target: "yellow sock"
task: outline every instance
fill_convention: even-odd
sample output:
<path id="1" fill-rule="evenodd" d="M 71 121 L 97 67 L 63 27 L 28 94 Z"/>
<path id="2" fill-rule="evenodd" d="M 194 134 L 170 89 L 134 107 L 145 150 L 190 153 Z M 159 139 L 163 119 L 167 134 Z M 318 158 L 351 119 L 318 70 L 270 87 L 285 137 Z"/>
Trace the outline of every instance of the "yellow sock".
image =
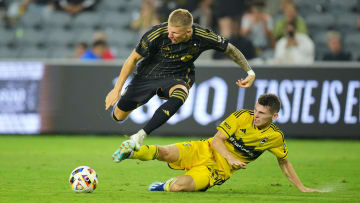
<path id="1" fill-rule="evenodd" d="M 142 146 L 141 146 L 139 151 L 134 151 L 133 155 L 129 158 L 132 159 L 138 159 L 144 161 L 153 160 L 157 158 L 159 154 L 158 153 L 158 146 L 154 145 L 144 145 Z"/>
<path id="2" fill-rule="evenodd" d="M 168 181 L 166 181 L 164 189 L 166 190 L 164 191 L 170 192 L 170 189 L 171 183 L 175 181 L 175 178 L 173 178 L 169 179 Z"/>

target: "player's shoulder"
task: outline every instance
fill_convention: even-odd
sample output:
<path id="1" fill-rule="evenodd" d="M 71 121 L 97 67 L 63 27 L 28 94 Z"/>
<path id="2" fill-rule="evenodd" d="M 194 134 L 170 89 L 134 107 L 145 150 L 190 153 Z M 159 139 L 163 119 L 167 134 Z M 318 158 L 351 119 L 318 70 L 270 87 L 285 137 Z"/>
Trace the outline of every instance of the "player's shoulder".
<path id="1" fill-rule="evenodd" d="M 231 114 L 237 118 L 241 117 L 239 116 L 244 116 L 244 115 L 248 116 L 252 116 L 254 115 L 254 111 L 252 110 L 245 109 L 241 109 L 241 110 L 236 111 Z"/>
<path id="2" fill-rule="evenodd" d="M 283 140 L 285 139 L 283 131 L 276 125 L 273 123 L 271 123 L 270 126 L 270 128 L 269 128 L 271 131 L 273 135 L 274 136 L 282 139 Z"/>
<path id="3" fill-rule="evenodd" d="M 163 34 L 168 33 L 168 24 L 169 23 L 165 22 L 154 26 L 147 31 L 144 35 L 143 38 L 151 42 Z"/>
<path id="4" fill-rule="evenodd" d="M 193 26 L 193 31 L 195 36 L 201 38 L 208 40 L 217 41 L 217 42 L 222 40 L 221 36 L 218 35 L 210 29 L 208 28 L 206 28 L 194 23 Z"/>

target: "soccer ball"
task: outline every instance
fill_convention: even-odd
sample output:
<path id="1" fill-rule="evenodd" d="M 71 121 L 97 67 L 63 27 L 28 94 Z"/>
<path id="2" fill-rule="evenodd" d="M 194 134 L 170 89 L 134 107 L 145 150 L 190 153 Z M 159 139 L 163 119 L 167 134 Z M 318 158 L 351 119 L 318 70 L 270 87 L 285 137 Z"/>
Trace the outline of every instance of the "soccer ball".
<path id="1" fill-rule="evenodd" d="M 91 168 L 87 166 L 79 166 L 72 171 L 69 178 L 69 182 L 72 188 L 72 190 L 78 193 L 89 193 L 93 192 L 96 188 L 98 184 L 98 178 L 97 174 L 94 169 Z"/>

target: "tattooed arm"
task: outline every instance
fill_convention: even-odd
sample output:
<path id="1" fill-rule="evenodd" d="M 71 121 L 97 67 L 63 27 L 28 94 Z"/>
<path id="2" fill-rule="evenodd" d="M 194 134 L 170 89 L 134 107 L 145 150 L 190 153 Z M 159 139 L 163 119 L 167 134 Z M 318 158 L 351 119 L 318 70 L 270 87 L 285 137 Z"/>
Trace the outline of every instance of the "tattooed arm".
<path id="1" fill-rule="evenodd" d="M 245 79 L 241 79 L 236 82 L 237 85 L 241 87 L 246 88 L 250 87 L 253 83 L 255 79 L 255 74 L 253 70 L 251 68 L 243 54 L 233 45 L 230 43 L 229 42 L 226 50 L 225 53 L 236 63 L 245 70 L 248 74 L 248 75 Z"/>

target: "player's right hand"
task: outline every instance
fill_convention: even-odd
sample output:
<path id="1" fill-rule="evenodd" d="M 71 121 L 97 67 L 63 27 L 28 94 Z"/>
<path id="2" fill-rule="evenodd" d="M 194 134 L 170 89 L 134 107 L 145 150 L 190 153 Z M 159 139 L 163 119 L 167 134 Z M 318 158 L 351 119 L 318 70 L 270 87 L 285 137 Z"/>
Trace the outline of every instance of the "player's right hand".
<path id="1" fill-rule="evenodd" d="M 116 102 L 120 99 L 120 95 L 119 91 L 118 91 L 114 89 L 112 89 L 107 95 L 105 101 L 105 110 L 108 110 L 111 106 L 115 105 Z"/>
<path id="2" fill-rule="evenodd" d="M 227 159 L 228 163 L 234 168 L 237 169 L 241 168 L 242 169 L 246 169 L 246 165 L 247 165 L 246 163 L 242 162 L 234 157 L 230 157 L 228 158 Z"/>

